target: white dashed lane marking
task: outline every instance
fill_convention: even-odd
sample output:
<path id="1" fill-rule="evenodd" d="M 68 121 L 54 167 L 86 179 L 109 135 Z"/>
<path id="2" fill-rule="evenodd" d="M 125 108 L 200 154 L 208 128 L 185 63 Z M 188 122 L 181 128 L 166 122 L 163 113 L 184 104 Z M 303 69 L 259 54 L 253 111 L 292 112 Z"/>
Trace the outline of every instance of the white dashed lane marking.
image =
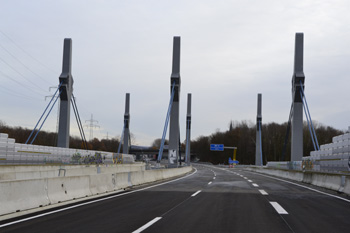
<path id="1" fill-rule="evenodd" d="M 279 214 L 288 214 L 288 212 L 280 205 L 276 202 L 270 202 L 270 203 L 275 209 Z"/>
<path id="2" fill-rule="evenodd" d="M 259 192 L 263 195 L 268 195 L 268 193 L 264 190 L 259 190 Z"/>
<path id="3" fill-rule="evenodd" d="M 161 219 L 161 217 L 156 217 L 156 218 L 144 225 L 138 229 L 132 232 L 135 233 L 139 233 L 143 231 L 155 223 Z"/>
<path id="4" fill-rule="evenodd" d="M 195 193 L 191 195 L 193 197 L 200 193 L 202 191 L 200 190 Z"/>

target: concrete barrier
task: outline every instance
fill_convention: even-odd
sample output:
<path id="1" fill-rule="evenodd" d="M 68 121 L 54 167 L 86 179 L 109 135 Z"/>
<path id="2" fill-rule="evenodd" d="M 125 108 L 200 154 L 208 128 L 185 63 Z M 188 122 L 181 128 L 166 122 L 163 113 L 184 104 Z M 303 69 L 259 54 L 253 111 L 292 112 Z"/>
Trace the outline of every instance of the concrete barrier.
<path id="1" fill-rule="evenodd" d="M 124 173 L 116 173 L 116 177 L 115 180 L 117 189 L 122 189 L 132 186 L 130 179 L 131 173 L 127 173 L 128 172 Z"/>
<path id="2" fill-rule="evenodd" d="M 289 179 L 310 184 L 321 187 L 345 193 L 350 195 L 350 176 L 348 175 L 326 173 L 318 172 L 311 172 L 293 171 L 274 169 L 270 169 L 258 167 L 253 167 L 249 168 L 245 169 L 251 171 L 275 176 Z"/>
<path id="3" fill-rule="evenodd" d="M 127 188 L 128 187 L 166 179 L 184 174 L 191 171 L 192 167 L 138 171 L 114 173 L 97 173 L 96 167 L 87 169 L 94 174 L 86 175 L 44 178 L 34 179 L 20 180 L 4 181 L 0 182 L 0 215 L 2 215 L 49 205 L 99 194 Z M 143 169 L 139 167 L 135 166 L 129 168 L 137 170 Z"/>
<path id="4" fill-rule="evenodd" d="M 131 185 L 139 185 L 141 184 L 151 182 L 156 180 L 152 178 L 154 177 L 153 176 L 154 172 L 151 170 L 143 172 L 135 172 L 129 173 L 130 178 L 129 178 Z M 145 179 L 145 175 L 146 173 L 146 178 L 148 179 Z"/>
<path id="5" fill-rule="evenodd" d="M 90 190 L 92 195 L 100 194 L 102 193 L 114 191 L 118 189 L 117 186 L 116 179 L 115 181 L 116 175 L 115 173 L 111 174 L 101 174 L 91 175 L 89 180 L 90 184 L 89 183 Z"/>
<path id="6" fill-rule="evenodd" d="M 0 166 L 0 181 L 11 180 L 38 179 L 43 178 L 49 178 L 61 176 L 77 176 L 99 174 L 107 174 L 124 172 L 145 171 L 145 163 L 136 163 L 134 164 L 124 164 L 102 165 L 98 166 L 94 165 L 87 166 L 85 165 L 81 165 L 53 166 Z"/>
<path id="7" fill-rule="evenodd" d="M 8 181 L 12 180 L 16 180 L 16 174 L 17 173 L 13 172 L 8 173 L 10 172 L 6 173 L 0 173 L 0 181 L 3 181 L 8 180 Z"/>
<path id="8" fill-rule="evenodd" d="M 345 179 L 343 192 L 349 194 L 350 194 L 350 179 L 348 178 L 349 179 Z"/>
<path id="9" fill-rule="evenodd" d="M 341 180 L 341 176 L 337 175 L 330 174 L 312 173 L 311 174 L 311 181 L 310 183 L 316 186 L 322 187 L 333 190 L 338 191 L 340 190 Z"/>
<path id="10" fill-rule="evenodd" d="M 75 177 L 65 177 L 49 178 L 47 188 L 48 186 L 48 197 L 51 204 L 53 204 L 85 197 L 92 195 L 90 188 L 90 176 L 77 176 Z"/>
<path id="11" fill-rule="evenodd" d="M 49 205 L 50 203 L 47 193 L 47 179 L 40 179 L 38 180 L 12 181 L 4 182 L 0 182 L 0 215 L 6 214 L 39 207 Z"/>

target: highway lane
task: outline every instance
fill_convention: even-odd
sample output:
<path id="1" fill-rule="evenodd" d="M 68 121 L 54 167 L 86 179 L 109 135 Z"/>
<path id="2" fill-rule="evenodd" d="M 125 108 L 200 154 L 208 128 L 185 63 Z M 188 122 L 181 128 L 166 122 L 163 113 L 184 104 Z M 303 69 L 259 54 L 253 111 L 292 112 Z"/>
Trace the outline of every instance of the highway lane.
<path id="1" fill-rule="evenodd" d="M 271 206 L 259 192 L 247 180 L 240 176 L 218 169 L 208 168 L 214 170 L 216 175 L 211 184 L 208 183 L 206 188 L 199 194 L 189 202 L 164 215 L 162 219 L 143 232 L 292 232 Z"/>
<path id="2" fill-rule="evenodd" d="M 0 232 L 156 232 L 348 232 L 350 228 L 350 202 L 339 199 L 276 179 L 239 169 L 225 169 L 212 166 L 195 165 L 197 172 L 187 177 L 172 182 L 146 189 L 130 191 L 105 200 L 89 204 L 3 227 L 0 222 Z"/>
<path id="3" fill-rule="evenodd" d="M 246 175 L 249 176 L 259 185 L 259 189 L 264 190 L 268 195 L 264 196 L 269 200 L 277 201 L 288 213 L 288 215 L 283 215 L 284 220 L 297 232 L 350 232 L 350 199 L 349 197 L 337 195 L 337 193 L 333 191 L 329 191 L 309 185 L 292 181 L 287 183 L 281 179 L 271 178 L 267 176 L 255 174 L 251 173 Z M 339 199 L 335 198 L 334 196 L 341 198 Z M 292 186 L 291 183 L 297 184 Z"/>

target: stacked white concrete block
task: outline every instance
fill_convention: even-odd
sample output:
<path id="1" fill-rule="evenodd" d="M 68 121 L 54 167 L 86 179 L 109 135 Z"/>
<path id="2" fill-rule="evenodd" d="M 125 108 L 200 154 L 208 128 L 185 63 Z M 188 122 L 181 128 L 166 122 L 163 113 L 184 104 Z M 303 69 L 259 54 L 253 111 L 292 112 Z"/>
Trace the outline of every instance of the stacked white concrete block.
<path id="1" fill-rule="evenodd" d="M 7 157 L 13 156 L 15 152 L 15 139 L 9 138 L 7 140 Z"/>
<path id="2" fill-rule="evenodd" d="M 6 161 L 8 157 L 10 157 L 14 155 L 15 147 L 15 140 L 7 137 L 9 136 L 6 134 L 0 134 L 0 162 L 2 162 Z"/>
<path id="3" fill-rule="evenodd" d="M 9 135 L 0 133 L 0 161 L 5 161 L 7 156 L 7 144 L 8 136 Z"/>
<path id="4" fill-rule="evenodd" d="M 350 167 L 349 163 L 350 157 L 350 132 L 345 134 L 333 137 L 332 143 L 326 144 L 321 146 L 319 151 L 312 151 L 310 158 L 303 157 L 303 161 L 309 159 L 313 161 L 315 165 L 313 170 L 325 171 L 330 172 L 345 172 L 350 171 Z"/>
<path id="5" fill-rule="evenodd" d="M 0 164 L 36 164 L 59 163 L 70 163 L 73 155 L 79 153 L 83 157 L 93 157 L 96 153 L 100 153 L 102 157 L 106 157 L 105 163 L 113 163 L 113 153 L 109 152 L 86 150 L 82 150 L 66 148 L 53 147 L 33 145 L 15 143 L 15 139 L 8 138 L 8 134 L 0 134 Z M 133 163 L 134 159 L 132 155 L 123 155 L 123 159 L 124 159 L 126 163 Z"/>

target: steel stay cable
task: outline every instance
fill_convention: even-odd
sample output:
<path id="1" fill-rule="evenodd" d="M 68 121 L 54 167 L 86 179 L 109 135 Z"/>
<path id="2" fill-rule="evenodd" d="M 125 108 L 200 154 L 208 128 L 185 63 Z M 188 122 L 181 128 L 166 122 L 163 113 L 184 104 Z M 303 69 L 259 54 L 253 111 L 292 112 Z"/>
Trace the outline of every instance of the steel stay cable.
<path id="1" fill-rule="evenodd" d="M 72 92 L 73 105 L 75 106 L 77 114 L 76 119 L 77 117 L 77 122 L 79 119 L 78 127 L 80 123 L 80 127 L 82 131 L 82 135 L 81 135 L 85 145 L 85 148 L 88 149 L 87 144 L 87 143 L 83 127 L 82 125 L 80 116 L 78 110 L 76 103 L 75 98 L 73 94 Z"/>
<path id="2" fill-rule="evenodd" d="M 301 89 L 300 91 L 300 95 L 303 102 L 303 105 L 304 110 L 308 125 L 310 133 L 310 134 L 315 151 L 316 150 L 317 150 L 314 139 L 313 132 L 312 132 L 309 120 L 309 116 L 306 110 L 305 104 L 304 103 L 305 103 L 302 93 Z M 311 119 L 310 120 L 311 122 Z"/>
<path id="3" fill-rule="evenodd" d="M 71 99 L 71 103 L 75 117 L 77 122 L 79 131 L 82 138 L 82 135 L 80 125 L 78 122 L 76 111 L 75 107 L 72 100 Z"/>
<path id="4" fill-rule="evenodd" d="M 166 119 L 163 131 L 162 139 L 160 148 L 159 150 L 157 162 L 161 162 L 160 161 L 162 158 L 163 151 L 164 147 L 166 132 L 167 132 L 168 124 L 170 116 L 170 111 L 171 113 L 172 106 L 175 90 L 175 81 L 172 86 L 172 90 L 171 97 L 169 103 Z"/>
<path id="5" fill-rule="evenodd" d="M 33 134 L 35 130 L 40 122 L 42 118 L 46 112 L 51 103 L 55 96 L 57 92 L 63 83 L 64 82 L 61 82 L 58 87 L 56 91 L 52 97 L 49 103 L 41 116 L 33 130 L 28 138 L 25 143 L 26 145 Z"/>
<path id="6" fill-rule="evenodd" d="M 302 84 L 301 80 L 300 79 L 301 89 L 301 90 L 305 99 L 305 102 L 308 113 L 310 118 L 312 130 L 313 130 L 314 135 L 317 147 L 317 150 L 319 150 L 319 145 L 316 134 L 311 118 L 311 114 L 310 114 L 306 98 Z"/>
<path id="7" fill-rule="evenodd" d="M 56 99 L 52 106 L 51 107 L 51 108 L 43 121 L 39 129 L 33 139 L 30 144 L 32 144 L 36 138 L 41 129 L 45 122 L 47 118 L 51 112 L 59 97 L 62 92 L 62 90 L 61 90 L 56 98 Z"/>
<path id="8" fill-rule="evenodd" d="M 76 106 L 75 106 L 73 101 L 71 99 L 72 109 L 73 107 L 73 112 L 74 112 L 78 127 L 82 140 L 83 143 L 86 150 L 87 150 L 87 146 L 82 133 L 82 127 L 79 122 L 79 120 L 77 114 L 77 110 Z M 73 99 L 74 99 L 74 97 L 70 98 Z"/>
<path id="9" fill-rule="evenodd" d="M 88 149 L 87 144 L 87 142 L 83 126 L 81 122 L 81 120 L 78 109 L 76 104 L 75 97 L 74 99 L 74 103 L 77 113 L 80 124 L 81 130 L 82 128 L 83 139 L 86 146 L 86 149 Z"/>

